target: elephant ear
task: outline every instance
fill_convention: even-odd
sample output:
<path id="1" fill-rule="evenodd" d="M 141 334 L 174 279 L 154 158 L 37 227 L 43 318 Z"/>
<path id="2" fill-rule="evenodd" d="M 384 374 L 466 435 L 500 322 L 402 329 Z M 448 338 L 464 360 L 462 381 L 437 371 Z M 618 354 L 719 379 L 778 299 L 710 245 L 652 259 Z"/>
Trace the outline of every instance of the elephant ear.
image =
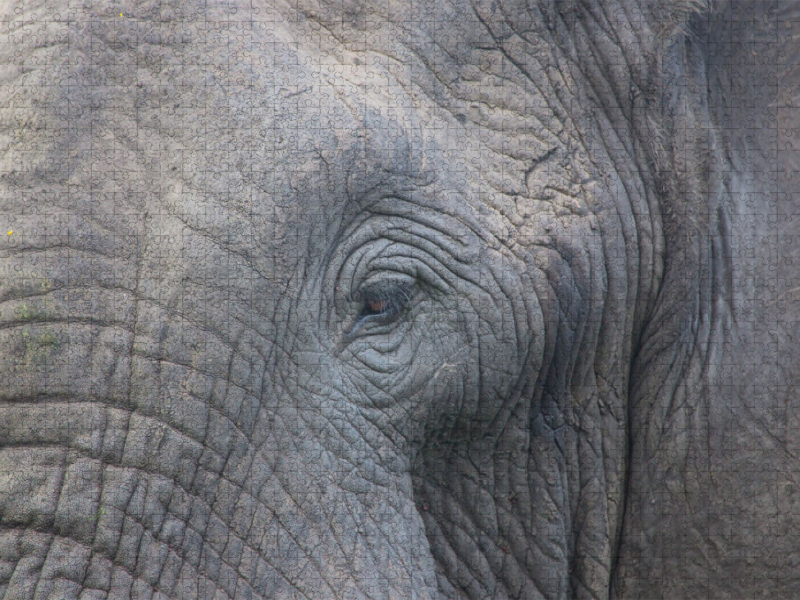
<path id="1" fill-rule="evenodd" d="M 622 597 L 687 597 L 798 597 L 795 558 L 800 550 L 800 525 L 795 515 L 800 415 L 794 385 L 800 374 L 800 348 L 794 308 L 800 269 L 797 263 L 797 136 L 800 114 L 794 106 L 797 99 L 800 9 L 797 3 L 754 1 L 711 2 L 705 12 L 697 14 L 664 52 L 664 91 L 660 115 L 662 168 L 660 172 L 665 261 L 660 293 L 644 328 L 632 370 L 630 390 L 630 464 L 624 523 L 613 591 Z"/>

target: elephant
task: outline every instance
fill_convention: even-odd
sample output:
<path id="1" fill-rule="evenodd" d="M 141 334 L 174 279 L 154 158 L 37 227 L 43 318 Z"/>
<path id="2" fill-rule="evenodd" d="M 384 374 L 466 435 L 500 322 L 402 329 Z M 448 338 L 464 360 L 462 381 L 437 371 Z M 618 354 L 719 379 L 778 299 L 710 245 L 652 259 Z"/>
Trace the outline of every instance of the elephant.
<path id="1" fill-rule="evenodd" d="M 800 402 L 800 310 L 796 310 L 800 261 L 795 194 L 800 3 L 759 0 L 384 0 L 251 0 L 75 2 L 32 0 L 2 2 L 0 224 L 0 596 L 10 599 L 226 598 L 403 599 L 800 597 Z"/>

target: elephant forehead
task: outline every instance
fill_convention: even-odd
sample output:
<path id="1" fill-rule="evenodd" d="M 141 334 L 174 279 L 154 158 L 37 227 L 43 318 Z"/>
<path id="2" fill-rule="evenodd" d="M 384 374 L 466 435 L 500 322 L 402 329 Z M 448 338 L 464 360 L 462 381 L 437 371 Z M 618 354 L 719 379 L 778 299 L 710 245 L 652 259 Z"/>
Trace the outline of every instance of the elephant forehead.
<path id="1" fill-rule="evenodd" d="M 382 193 L 387 195 L 423 185 L 436 192 L 418 196 L 434 204 L 443 191 L 452 205 L 455 196 L 479 212 L 490 206 L 498 209 L 499 218 L 486 221 L 489 228 L 520 218 L 514 198 L 546 199 L 530 186 L 546 176 L 552 189 L 574 191 L 575 174 L 556 162 L 534 173 L 534 167 L 565 144 L 554 134 L 564 127 L 555 118 L 546 89 L 496 63 L 486 44 L 492 38 L 474 17 L 486 40 L 474 33 L 463 37 L 454 20 L 450 31 L 444 29 L 445 15 L 438 15 L 439 30 L 421 22 L 415 30 L 413 15 L 404 15 L 409 21 L 387 19 L 377 24 L 378 35 L 362 36 L 360 45 L 339 36 L 319 14 L 305 5 L 306 16 L 291 19 L 278 8 L 264 6 L 258 20 L 229 26 L 215 35 L 204 34 L 202 52 L 175 49 L 171 60 L 179 86 L 155 86 L 149 92 L 173 96 L 175 109 L 169 123 L 164 123 L 163 98 L 149 111 L 140 110 L 139 124 L 164 138 L 164 132 L 179 131 L 182 135 L 166 136 L 167 155 L 174 159 L 167 174 L 175 178 L 168 203 L 184 213 L 200 213 L 233 231 L 242 230 L 230 210 L 254 216 L 249 222 L 308 234 L 314 221 L 329 230 L 344 217 L 348 201 L 368 202 Z M 458 76 L 441 86 L 446 54 Z M 264 244 L 274 237 L 265 230 L 258 240 Z M 312 238 L 330 241 L 330 234 Z M 550 202 L 537 207 L 549 212 Z"/>
<path id="2" fill-rule="evenodd" d="M 175 228 L 185 226 L 240 253 L 264 273 L 281 281 L 291 277 L 301 262 L 324 255 L 349 216 L 382 197 L 414 191 L 417 202 L 452 202 L 457 190 L 464 204 L 481 194 L 467 194 L 467 179 L 480 183 L 476 168 L 468 175 L 471 154 L 478 158 L 481 152 L 468 144 L 457 150 L 451 136 L 463 127 L 453 119 L 451 132 L 427 98 L 417 98 L 376 59 L 370 63 L 369 53 L 354 57 L 349 65 L 323 60 L 319 46 L 293 42 L 303 38 L 287 24 L 272 30 L 251 29 L 234 43 L 220 43 L 220 51 L 206 47 L 202 62 L 178 53 L 171 60 L 181 67 L 180 80 L 169 86 L 140 74 L 138 123 L 140 130 L 163 146 L 152 166 L 155 176 L 169 181 L 157 191 L 158 203 L 178 221 L 153 233 L 176 235 Z M 431 193 L 418 193 L 422 187 Z"/>
<path id="3" fill-rule="evenodd" d="M 270 31 L 249 31 L 233 44 L 221 43 L 220 52 L 206 46 L 202 60 L 194 61 L 177 51 L 170 61 L 180 76 L 172 85 L 140 75 L 138 126 L 145 136 L 161 146 L 156 159 L 150 163 L 155 180 L 168 181 L 155 192 L 160 214 L 167 213 L 175 219 L 153 230 L 154 236 L 177 236 L 177 228 L 187 228 L 238 253 L 261 273 L 282 281 L 292 276 L 303 259 L 324 253 L 345 213 L 349 199 L 362 197 L 381 188 L 411 187 L 419 177 L 425 153 L 421 146 L 412 151 L 407 115 L 401 119 L 385 100 L 358 93 L 357 82 L 345 83 L 340 73 L 333 72 L 297 49 L 297 45 Z"/>
<path id="4" fill-rule="evenodd" d="M 579 88 L 551 45 L 538 8 L 495 4 L 490 6 L 460 1 L 405 4 L 299 2 L 292 10 L 303 17 L 285 18 L 271 31 L 295 48 L 307 81 L 314 81 L 300 90 L 301 103 L 286 108 L 298 112 L 300 122 L 318 122 L 317 106 L 325 110 L 324 120 L 339 137 L 324 162 L 346 176 L 346 198 L 371 201 L 379 192 L 396 193 L 404 188 L 428 187 L 416 200 L 432 206 L 471 214 L 491 236 L 505 237 L 533 214 L 586 214 L 594 170 L 587 156 L 599 156 L 602 151 L 584 152 L 578 124 L 570 113 L 579 104 L 573 94 Z M 512 26 L 504 15 L 510 11 L 517 15 Z"/>

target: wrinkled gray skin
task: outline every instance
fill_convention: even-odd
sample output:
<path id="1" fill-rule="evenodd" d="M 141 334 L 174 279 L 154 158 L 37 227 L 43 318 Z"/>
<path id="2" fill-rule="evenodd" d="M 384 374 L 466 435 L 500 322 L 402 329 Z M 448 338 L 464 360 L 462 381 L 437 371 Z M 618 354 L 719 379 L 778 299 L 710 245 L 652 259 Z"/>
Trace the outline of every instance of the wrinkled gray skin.
<path id="1" fill-rule="evenodd" d="M 796 3 L 723 4 L 522 0 L 413 2 L 270 2 L 72 4 L 44 0 L 2 6 L 0 227 L 0 598 L 517 598 L 800 597 L 798 342 L 798 255 L 795 156 L 800 8 Z"/>

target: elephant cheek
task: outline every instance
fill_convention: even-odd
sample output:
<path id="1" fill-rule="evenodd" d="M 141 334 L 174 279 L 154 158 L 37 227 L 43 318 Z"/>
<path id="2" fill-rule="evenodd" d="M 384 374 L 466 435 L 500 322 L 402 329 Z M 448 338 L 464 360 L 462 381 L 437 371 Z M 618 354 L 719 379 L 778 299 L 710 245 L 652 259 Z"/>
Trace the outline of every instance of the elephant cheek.
<path id="1" fill-rule="evenodd" d="M 401 470 L 384 469 L 385 456 L 376 454 L 355 414 L 342 413 L 341 403 L 319 398 L 304 402 L 284 394 L 258 406 L 229 387 L 223 396 L 239 405 L 240 418 L 249 410 L 248 418 L 232 420 L 216 407 L 189 403 L 189 397 L 200 391 L 187 382 L 183 411 L 195 407 L 193 422 L 203 414 L 205 438 L 178 424 L 178 414 L 147 415 L 96 401 L 17 402 L 0 407 L 0 432 L 5 446 L 0 452 L 0 507 L 0 559 L 13 567 L 8 591 L 23 598 L 35 587 L 61 597 L 75 597 L 83 587 L 105 590 L 116 597 L 154 589 L 169 597 L 239 597 L 288 597 L 299 592 L 311 597 L 435 597 L 434 570 L 423 525 L 413 504 L 409 476 Z"/>
<path id="2" fill-rule="evenodd" d="M 434 568 L 423 524 L 414 504 L 410 475 L 404 469 L 386 469 L 386 446 L 372 445 L 380 438 L 377 432 L 364 431 L 364 423 L 358 423 L 354 412 L 344 415 L 334 402 L 305 411 L 286 408 L 279 411 L 278 420 L 291 425 L 275 431 L 276 442 L 281 449 L 278 453 L 268 453 L 274 460 L 271 465 L 262 465 L 257 471 L 268 476 L 260 489 L 261 500 L 270 508 L 275 526 L 283 527 L 293 542 L 293 552 L 302 558 L 296 564 L 299 578 L 315 572 L 324 585 L 320 587 L 308 586 L 313 596 L 315 590 L 329 588 L 336 598 L 352 594 L 360 597 L 383 596 L 402 598 L 435 596 Z"/>

